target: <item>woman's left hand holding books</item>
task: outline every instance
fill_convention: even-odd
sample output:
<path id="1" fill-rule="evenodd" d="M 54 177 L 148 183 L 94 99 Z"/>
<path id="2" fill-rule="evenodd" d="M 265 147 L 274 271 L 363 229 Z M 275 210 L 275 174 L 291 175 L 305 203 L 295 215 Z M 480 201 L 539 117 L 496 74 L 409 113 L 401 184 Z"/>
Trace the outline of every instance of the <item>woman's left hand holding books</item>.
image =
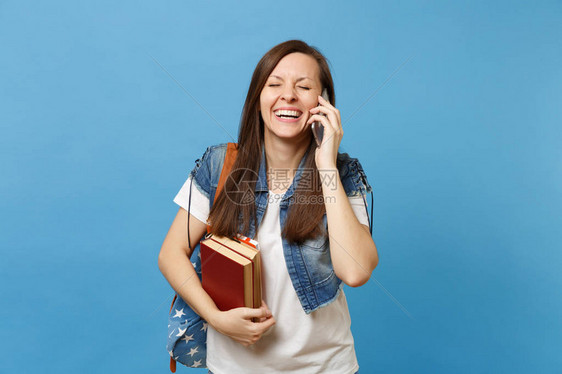
<path id="1" fill-rule="evenodd" d="M 212 327 L 220 333 L 229 337 L 246 347 L 257 342 L 276 322 L 271 312 L 263 300 L 261 308 L 250 308 L 244 307 L 236 308 L 226 311 L 218 311 L 212 314 L 208 320 Z M 257 319 L 259 322 L 253 322 L 253 319 Z"/>

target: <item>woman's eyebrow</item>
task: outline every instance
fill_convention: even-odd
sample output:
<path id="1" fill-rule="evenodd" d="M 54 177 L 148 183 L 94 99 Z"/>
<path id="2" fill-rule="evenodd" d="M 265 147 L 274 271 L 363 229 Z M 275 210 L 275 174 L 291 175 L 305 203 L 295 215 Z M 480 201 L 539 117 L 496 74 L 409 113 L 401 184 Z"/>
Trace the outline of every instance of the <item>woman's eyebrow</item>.
<path id="1" fill-rule="evenodd" d="M 298 78 L 296 81 L 297 82 L 307 79 L 311 80 L 311 78 L 305 76 L 305 77 Z M 284 79 L 279 76 L 275 75 L 270 75 L 270 78 L 276 78 L 282 80 Z"/>

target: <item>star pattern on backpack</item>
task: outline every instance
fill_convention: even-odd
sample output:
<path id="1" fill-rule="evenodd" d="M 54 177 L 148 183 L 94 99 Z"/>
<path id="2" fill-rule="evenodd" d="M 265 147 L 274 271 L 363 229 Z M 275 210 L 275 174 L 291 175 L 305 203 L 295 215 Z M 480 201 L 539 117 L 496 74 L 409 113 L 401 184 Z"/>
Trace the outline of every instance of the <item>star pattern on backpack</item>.
<path id="1" fill-rule="evenodd" d="M 193 311 L 181 297 L 177 296 L 171 308 L 168 320 L 168 339 L 167 350 L 169 355 L 176 361 L 189 367 L 198 368 L 206 368 L 206 346 L 208 323 Z M 194 267 L 199 278 L 201 278 L 201 262 L 199 248 L 196 248 L 197 253 L 192 256 L 192 260 L 195 260 Z"/>

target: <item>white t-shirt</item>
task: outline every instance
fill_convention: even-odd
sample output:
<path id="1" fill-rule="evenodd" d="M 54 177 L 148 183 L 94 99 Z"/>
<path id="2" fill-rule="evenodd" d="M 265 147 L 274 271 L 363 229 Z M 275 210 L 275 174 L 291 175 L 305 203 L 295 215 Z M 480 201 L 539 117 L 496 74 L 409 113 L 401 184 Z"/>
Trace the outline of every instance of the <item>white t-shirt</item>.
<path id="1" fill-rule="evenodd" d="M 308 374 L 316 373 L 353 374 L 359 369 L 355 353 L 354 342 L 350 328 L 351 322 L 345 295 L 342 288 L 335 301 L 307 315 L 303 310 L 292 284 L 286 265 L 283 252 L 279 212 L 281 196 L 270 192 L 268 196 L 268 206 L 259 228 L 257 240 L 261 249 L 263 273 L 263 297 L 277 322 L 255 344 L 245 347 L 209 326 L 207 332 L 207 367 L 215 374 L 239 374 L 285 372 Z M 193 184 L 190 213 L 202 222 L 206 222 L 209 214 L 209 200 Z M 359 221 L 367 226 L 368 222 L 363 197 L 351 197 L 349 201 Z M 189 178 L 173 201 L 188 210 Z"/>

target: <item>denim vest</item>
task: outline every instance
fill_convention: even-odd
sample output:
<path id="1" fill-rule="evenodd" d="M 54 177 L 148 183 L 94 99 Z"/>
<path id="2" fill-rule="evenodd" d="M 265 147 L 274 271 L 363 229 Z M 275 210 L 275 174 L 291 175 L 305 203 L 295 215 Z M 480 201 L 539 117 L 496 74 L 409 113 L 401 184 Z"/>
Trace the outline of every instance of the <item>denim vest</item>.
<path id="1" fill-rule="evenodd" d="M 332 265 L 327 234 L 308 240 L 301 244 L 291 244 L 282 237 L 282 242 L 285 261 L 292 283 L 302 307 L 306 314 L 329 304 L 336 299 L 342 286 L 342 282 L 336 275 Z M 213 202 L 222 168 L 227 147 L 226 143 L 207 148 L 202 158 L 196 161 L 196 165 L 190 174 L 193 179 L 193 183 L 203 194 L 209 198 L 210 204 Z M 368 183 L 366 176 L 358 160 L 345 153 L 337 155 L 337 167 L 342 184 L 348 197 L 357 196 L 365 197 L 366 193 L 371 191 L 371 187 Z M 265 154 L 265 149 L 262 154 L 257 183 L 255 189 L 255 200 L 258 228 L 266 210 L 269 192 L 266 173 Z M 288 209 L 292 202 L 292 197 L 298 183 L 303 176 L 303 168 L 305 157 L 303 157 L 291 185 L 283 196 L 280 205 L 280 215 L 281 231 L 285 224 Z M 199 243 L 194 249 L 191 259 L 195 266 L 196 271 L 200 273 Z M 249 237 L 254 237 L 256 230 L 252 221 L 250 231 L 244 234 Z M 322 224 L 327 231 L 327 217 L 324 215 Z"/>

